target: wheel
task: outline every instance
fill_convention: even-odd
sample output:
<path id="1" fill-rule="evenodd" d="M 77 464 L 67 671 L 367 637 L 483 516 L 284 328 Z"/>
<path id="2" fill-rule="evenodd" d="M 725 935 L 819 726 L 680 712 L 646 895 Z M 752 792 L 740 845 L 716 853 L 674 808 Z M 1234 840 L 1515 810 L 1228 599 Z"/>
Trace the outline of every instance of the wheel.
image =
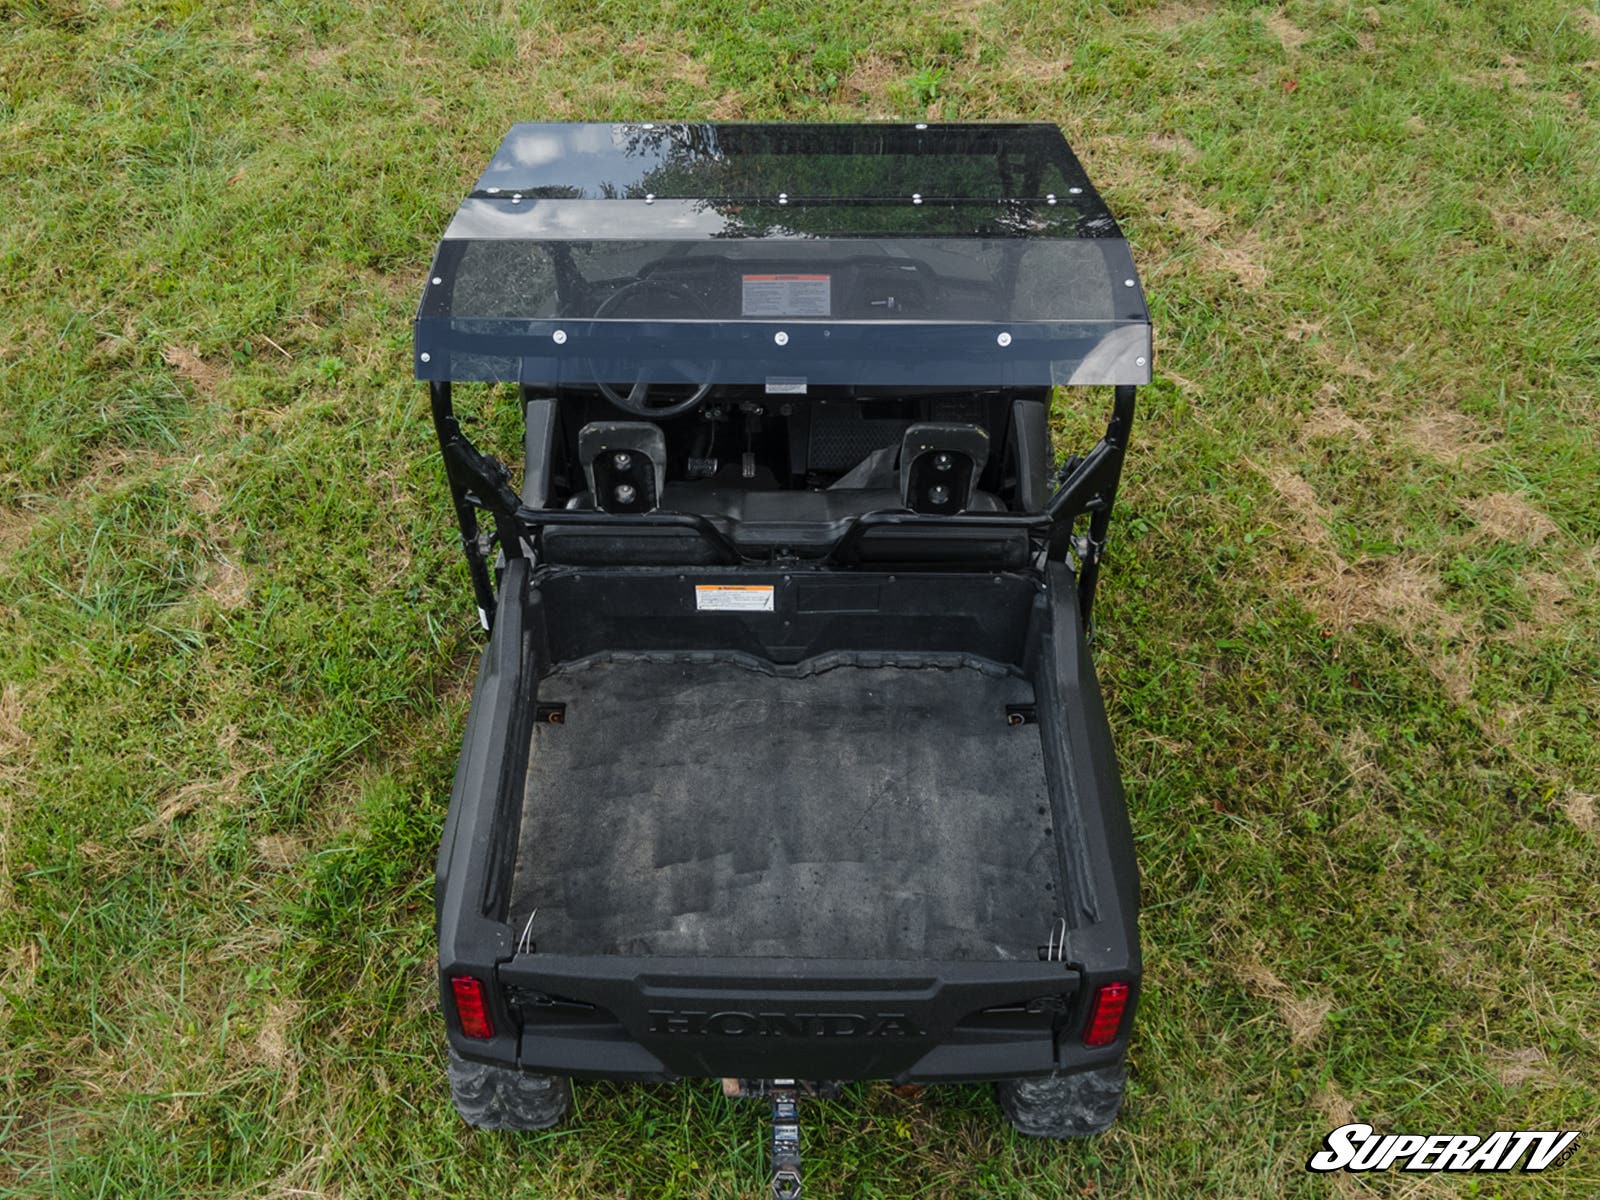
<path id="1" fill-rule="evenodd" d="M 1018 1132 L 1028 1136 L 1057 1139 L 1089 1137 L 1105 1132 L 1115 1120 L 1122 1103 L 1126 1079 L 1126 1063 L 1117 1064 L 1071 1075 L 1007 1080 L 996 1083 L 997 1098 L 1006 1117 Z"/>
<path id="2" fill-rule="evenodd" d="M 449 1049 L 448 1071 L 454 1104 L 463 1121 L 478 1128 L 494 1130 L 535 1130 L 548 1128 L 560 1122 L 568 1113 L 571 1101 L 571 1084 L 567 1077 L 523 1072 L 518 1069 L 466 1060 Z"/>

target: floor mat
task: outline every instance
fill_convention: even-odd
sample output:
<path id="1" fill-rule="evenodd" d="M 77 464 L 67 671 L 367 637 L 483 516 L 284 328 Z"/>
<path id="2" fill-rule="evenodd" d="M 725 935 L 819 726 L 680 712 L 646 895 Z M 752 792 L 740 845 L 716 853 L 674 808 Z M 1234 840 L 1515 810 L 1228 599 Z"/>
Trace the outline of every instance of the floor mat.
<path id="1" fill-rule="evenodd" d="M 535 907 L 531 938 L 543 952 L 916 959 L 1032 959 L 1048 937 L 1060 884 L 1037 724 L 1008 725 L 1005 708 L 1034 700 L 1029 682 L 974 668 L 838 667 L 808 675 L 784 676 L 729 662 L 658 662 L 621 660 L 569 667 L 541 682 L 540 703 L 565 703 L 564 723 L 535 726 L 510 917 L 518 933 Z"/>

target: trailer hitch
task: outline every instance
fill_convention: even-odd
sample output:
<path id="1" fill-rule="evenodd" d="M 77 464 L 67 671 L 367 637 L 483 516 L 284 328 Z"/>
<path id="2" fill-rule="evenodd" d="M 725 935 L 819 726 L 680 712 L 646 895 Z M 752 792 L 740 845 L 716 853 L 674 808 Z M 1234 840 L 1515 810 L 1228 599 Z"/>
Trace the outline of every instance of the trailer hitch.
<path id="1" fill-rule="evenodd" d="M 802 1175 L 798 1103 L 798 1091 L 792 1086 L 793 1080 L 775 1080 L 769 1095 L 771 1103 L 771 1170 L 770 1187 L 773 1200 L 797 1200 L 802 1191 Z"/>
<path id="2" fill-rule="evenodd" d="M 726 1078 L 722 1081 L 725 1095 L 731 1098 L 766 1098 L 770 1103 L 770 1195 L 773 1200 L 796 1200 L 802 1195 L 803 1181 L 798 1105 L 801 1097 L 837 1099 L 840 1084 L 830 1081 L 801 1081 L 790 1079 L 760 1079 Z"/>

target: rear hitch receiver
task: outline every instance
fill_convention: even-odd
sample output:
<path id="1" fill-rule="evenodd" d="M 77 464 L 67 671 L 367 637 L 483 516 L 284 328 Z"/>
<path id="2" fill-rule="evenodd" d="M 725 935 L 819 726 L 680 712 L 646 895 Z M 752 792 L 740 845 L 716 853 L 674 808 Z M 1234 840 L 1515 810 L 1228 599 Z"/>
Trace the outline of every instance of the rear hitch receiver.
<path id="1" fill-rule="evenodd" d="M 770 1195 L 774 1200 L 797 1200 L 802 1194 L 802 1170 L 798 1102 L 802 1096 L 836 1098 L 839 1091 L 838 1082 L 728 1078 L 723 1080 L 724 1093 L 731 1098 L 766 1098 L 770 1103 L 770 1160 L 771 1164 Z"/>
<path id="2" fill-rule="evenodd" d="M 798 1117 L 798 1091 L 792 1086 L 793 1081 L 775 1080 L 769 1095 L 771 1102 L 771 1195 L 774 1200 L 798 1200 L 802 1192 L 802 1178 L 800 1136 Z"/>

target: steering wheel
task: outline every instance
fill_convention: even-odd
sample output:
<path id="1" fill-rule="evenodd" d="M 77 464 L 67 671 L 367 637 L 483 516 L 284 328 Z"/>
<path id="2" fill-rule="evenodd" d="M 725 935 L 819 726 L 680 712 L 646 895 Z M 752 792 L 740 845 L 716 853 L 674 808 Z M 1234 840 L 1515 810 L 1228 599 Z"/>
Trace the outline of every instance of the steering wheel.
<path id="1" fill-rule="evenodd" d="M 625 394 L 596 376 L 594 381 L 601 394 L 614 406 L 630 414 L 651 419 L 669 418 L 692 411 L 702 403 L 713 388 L 719 365 L 713 362 L 706 370 L 706 380 L 698 385 L 684 384 L 694 390 L 686 397 L 653 404 L 648 401 L 652 384 L 639 377 Z M 631 301 L 653 292 L 669 297 L 676 305 L 688 308 L 694 316 L 709 317 L 703 302 L 687 287 L 671 281 L 647 276 L 624 285 L 606 299 L 595 312 L 596 319 L 615 315 Z M 694 364 L 674 361 L 670 364 L 688 375 L 694 374 Z"/>

